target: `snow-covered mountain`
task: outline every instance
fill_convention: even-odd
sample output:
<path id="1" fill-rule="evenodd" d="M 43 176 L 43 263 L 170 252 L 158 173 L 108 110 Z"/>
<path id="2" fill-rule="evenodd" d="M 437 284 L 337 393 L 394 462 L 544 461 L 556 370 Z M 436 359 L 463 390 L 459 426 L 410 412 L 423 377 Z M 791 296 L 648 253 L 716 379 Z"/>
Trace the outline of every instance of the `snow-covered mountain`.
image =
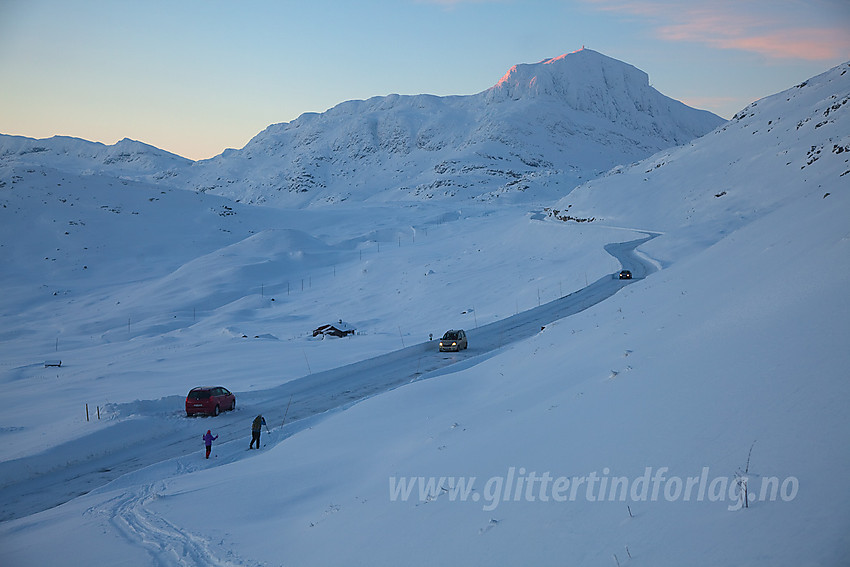
<path id="1" fill-rule="evenodd" d="M 272 125 L 249 142 L 243 150 L 227 152 L 184 173 L 186 187 L 252 202 L 294 206 L 344 201 L 390 201 L 458 196 L 466 198 L 521 197 L 522 192 L 551 198 L 569 191 L 573 186 L 616 165 L 630 163 L 670 146 L 685 143 L 724 122 L 709 112 L 695 110 L 666 97 L 649 86 L 648 75 L 626 64 L 587 49 L 535 64 L 515 66 L 495 86 L 477 95 L 444 97 L 392 95 L 342 103 L 324 113 L 304 115 L 290 123 Z"/>
<path id="2" fill-rule="evenodd" d="M 850 312 L 850 148 L 850 67 L 849 63 L 750 106 L 728 123 L 693 142 L 592 180 L 546 210 L 502 200 L 436 199 L 386 204 L 380 191 L 330 207 L 279 210 L 178 188 L 205 166 L 160 156 L 175 175 L 158 180 L 125 165 L 123 179 L 92 167 L 93 153 L 63 166 L 46 151 L 7 154 L 0 192 L 0 381 L 5 390 L 0 432 L 0 542 L 5 566 L 52 564 L 60 553 L 70 564 L 379 565 L 715 565 L 830 566 L 843 564 L 850 546 L 848 454 L 840 445 L 848 436 Z M 189 387 L 222 384 L 237 393 L 237 409 L 214 418 L 186 419 L 183 404 Z M 646 272 L 621 283 L 611 244 L 643 240 L 634 259 Z M 463 353 L 439 353 L 427 334 L 464 327 L 471 343 Z M 358 334 L 341 340 L 312 338 L 312 328 L 341 319 L 353 324 Z M 268 418 L 261 451 L 248 451 L 251 420 L 260 412 Z M 561 96 L 572 88 L 562 81 L 538 79 L 533 98 Z M 505 97 L 520 103 L 530 95 L 508 81 L 481 97 Z M 582 312 L 558 319 L 559 304 L 589 298 Z M 375 169 L 372 187 L 393 186 L 392 170 Z M 208 428 L 220 436 L 206 461 L 201 436 Z M 523 339 L 512 334 L 520 322 L 537 324 Z M 745 475 L 750 489 L 747 509 L 738 490 Z"/>
<path id="3" fill-rule="evenodd" d="M 141 142 L 125 138 L 112 146 L 65 136 L 57 136 L 40 140 L 20 136 L 0 135 L 0 166 L 4 179 L 12 179 L 22 171 L 36 167 L 45 167 L 73 175 L 107 175 L 118 178 L 161 182 L 179 170 L 191 166 L 192 161 Z"/>
<path id="4" fill-rule="evenodd" d="M 90 162 L 86 169 L 159 182 L 186 189 L 220 195 L 243 202 L 298 207 L 348 201 L 416 201 L 447 197 L 489 199 L 505 195 L 515 200 L 556 199 L 581 182 L 620 164 L 628 164 L 671 146 L 683 144 L 716 128 L 724 120 L 708 112 L 692 109 L 657 92 L 649 83 L 647 73 L 591 50 L 585 49 L 532 65 L 516 65 L 491 88 L 472 96 L 392 95 L 342 103 L 321 114 L 305 114 L 292 122 L 271 125 L 240 150 L 228 150 L 219 156 L 192 164 L 127 139 L 111 148 L 62 138 L 34 141 L 0 137 L 0 157 L 9 162 L 77 166 L 58 157 L 73 156 Z"/>

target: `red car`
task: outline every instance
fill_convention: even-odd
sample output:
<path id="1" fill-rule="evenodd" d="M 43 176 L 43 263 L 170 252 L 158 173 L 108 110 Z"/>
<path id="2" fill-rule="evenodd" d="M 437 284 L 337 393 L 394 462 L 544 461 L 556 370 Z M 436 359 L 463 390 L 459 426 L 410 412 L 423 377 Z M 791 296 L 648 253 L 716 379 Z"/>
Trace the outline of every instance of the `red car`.
<path id="1" fill-rule="evenodd" d="M 217 416 L 220 412 L 235 409 L 236 400 L 235 395 L 223 387 L 219 386 L 217 387 L 198 387 L 194 388 L 188 393 L 185 404 L 186 414 L 190 417 L 196 414 L 203 414 Z"/>

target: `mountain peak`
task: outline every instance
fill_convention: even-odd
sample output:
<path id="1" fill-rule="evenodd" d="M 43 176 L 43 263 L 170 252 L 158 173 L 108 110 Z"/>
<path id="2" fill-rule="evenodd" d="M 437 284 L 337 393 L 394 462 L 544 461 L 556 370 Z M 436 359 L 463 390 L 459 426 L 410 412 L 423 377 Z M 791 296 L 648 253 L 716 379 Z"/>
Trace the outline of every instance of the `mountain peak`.
<path id="1" fill-rule="evenodd" d="M 596 96 L 602 91 L 616 90 L 637 93 L 649 88 L 649 79 L 647 74 L 633 66 L 583 47 L 584 48 L 533 64 L 516 64 L 492 87 L 486 91 L 489 100 L 518 100 L 522 98 L 541 96 L 554 96 L 567 99 L 571 106 L 578 109 L 584 109 L 583 99 Z"/>
<path id="2" fill-rule="evenodd" d="M 601 118 L 615 125 L 648 133 L 660 134 L 672 144 L 680 144 L 702 135 L 724 120 L 708 112 L 690 108 L 679 101 L 665 96 L 649 85 L 649 74 L 631 65 L 586 48 L 535 63 L 515 65 L 492 87 L 481 94 L 488 104 L 502 104 L 513 101 L 524 107 L 530 104 L 543 104 L 556 107 L 574 116 L 571 110 Z"/>

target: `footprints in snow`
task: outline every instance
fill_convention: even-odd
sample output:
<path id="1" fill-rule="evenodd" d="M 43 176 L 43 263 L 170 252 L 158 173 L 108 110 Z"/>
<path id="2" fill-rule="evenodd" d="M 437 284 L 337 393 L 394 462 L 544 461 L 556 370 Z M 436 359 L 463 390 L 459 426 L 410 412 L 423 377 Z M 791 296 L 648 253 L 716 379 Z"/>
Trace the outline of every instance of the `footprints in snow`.
<path id="1" fill-rule="evenodd" d="M 624 370 L 612 370 L 608 378 L 609 380 L 613 380 L 620 374 L 624 371 L 628 371 L 632 370 L 632 366 L 626 364 Z M 624 359 L 625 358 L 629 357 L 634 351 L 626 349 L 623 355 Z"/>

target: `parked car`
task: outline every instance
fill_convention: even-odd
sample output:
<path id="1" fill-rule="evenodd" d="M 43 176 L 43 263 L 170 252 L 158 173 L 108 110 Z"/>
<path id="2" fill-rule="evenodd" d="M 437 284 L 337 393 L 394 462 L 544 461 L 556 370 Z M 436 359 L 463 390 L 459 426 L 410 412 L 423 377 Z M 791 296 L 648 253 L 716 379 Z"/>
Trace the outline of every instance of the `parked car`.
<path id="1" fill-rule="evenodd" d="M 632 279 L 632 275 L 630 271 L 628 270 L 623 270 L 619 272 L 619 279 Z"/>
<path id="2" fill-rule="evenodd" d="M 443 352 L 446 351 L 459 351 L 468 348 L 468 341 L 464 330 L 448 330 L 439 341 L 439 351 Z"/>
<path id="3" fill-rule="evenodd" d="M 186 412 L 188 417 L 198 414 L 217 416 L 220 412 L 235 409 L 236 401 L 235 395 L 225 388 L 220 386 L 215 387 L 197 387 L 190 390 L 187 396 L 185 405 Z"/>

